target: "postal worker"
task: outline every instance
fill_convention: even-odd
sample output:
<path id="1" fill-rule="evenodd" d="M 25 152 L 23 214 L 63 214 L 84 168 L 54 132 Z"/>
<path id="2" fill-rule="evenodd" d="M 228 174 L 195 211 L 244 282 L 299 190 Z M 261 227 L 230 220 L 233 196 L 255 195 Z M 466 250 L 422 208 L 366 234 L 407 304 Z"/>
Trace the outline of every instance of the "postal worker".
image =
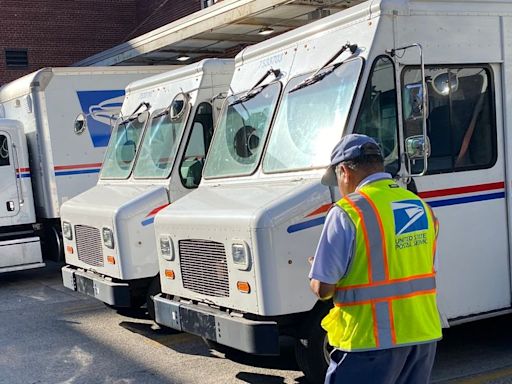
<path id="1" fill-rule="evenodd" d="M 429 206 L 416 195 L 398 185 L 384 169 L 383 156 L 377 143 L 367 135 L 351 134 L 342 138 L 332 151 L 330 167 L 322 179 L 323 184 L 339 187 L 342 198 L 328 213 L 309 276 L 311 289 L 322 300 L 333 300 L 334 306 L 321 324 L 326 331 L 329 343 L 333 348 L 325 380 L 325 384 L 344 383 L 357 384 L 428 383 L 434 360 L 437 340 L 442 337 L 439 313 L 437 308 L 434 260 L 437 232 L 437 221 Z"/>

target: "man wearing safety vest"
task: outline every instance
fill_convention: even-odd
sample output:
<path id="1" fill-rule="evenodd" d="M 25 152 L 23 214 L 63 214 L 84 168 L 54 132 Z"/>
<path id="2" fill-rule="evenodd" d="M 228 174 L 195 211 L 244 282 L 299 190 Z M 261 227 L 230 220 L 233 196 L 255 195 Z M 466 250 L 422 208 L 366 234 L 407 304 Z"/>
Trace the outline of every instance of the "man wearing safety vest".
<path id="1" fill-rule="evenodd" d="M 331 153 L 331 165 L 322 179 L 322 184 L 338 186 L 343 198 L 329 211 L 311 268 L 310 277 L 312 290 L 321 300 L 333 299 L 334 306 L 321 324 L 326 331 L 329 343 L 334 348 L 325 380 L 325 384 L 344 383 L 357 384 L 428 383 L 434 360 L 437 340 L 442 338 L 440 320 L 437 308 L 434 261 L 437 232 L 437 221 L 428 205 L 414 194 L 396 184 L 389 174 L 385 173 L 382 154 L 376 142 L 368 136 L 352 134 L 342 138 Z"/>

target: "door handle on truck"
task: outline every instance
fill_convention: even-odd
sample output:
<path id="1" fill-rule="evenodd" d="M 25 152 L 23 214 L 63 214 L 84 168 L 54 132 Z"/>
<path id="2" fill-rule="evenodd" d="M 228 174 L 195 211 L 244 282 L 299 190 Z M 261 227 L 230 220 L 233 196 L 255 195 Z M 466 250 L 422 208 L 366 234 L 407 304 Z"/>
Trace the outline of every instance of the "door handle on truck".
<path id="1" fill-rule="evenodd" d="M 19 166 L 19 162 L 18 153 L 16 145 L 12 142 L 12 146 L 14 154 L 14 162 L 16 178 L 16 187 L 17 185 L 18 198 L 20 206 L 24 204 L 24 199 L 22 186 L 21 182 L 21 178 L 18 178 L 18 173 L 20 168 Z"/>

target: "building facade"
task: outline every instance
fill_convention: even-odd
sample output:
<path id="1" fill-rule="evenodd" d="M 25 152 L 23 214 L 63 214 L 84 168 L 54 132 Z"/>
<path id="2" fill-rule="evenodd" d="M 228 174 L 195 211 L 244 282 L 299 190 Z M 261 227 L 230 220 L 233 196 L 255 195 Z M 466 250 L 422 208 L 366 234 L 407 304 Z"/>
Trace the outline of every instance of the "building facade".
<path id="1" fill-rule="evenodd" d="M 216 2 L 211 0 L 30 0 L 1 0 L 0 5 L 0 85 L 6 83 L 43 67 L 68 66 L 87 57 L 107 49 L 199 10 Z"/>

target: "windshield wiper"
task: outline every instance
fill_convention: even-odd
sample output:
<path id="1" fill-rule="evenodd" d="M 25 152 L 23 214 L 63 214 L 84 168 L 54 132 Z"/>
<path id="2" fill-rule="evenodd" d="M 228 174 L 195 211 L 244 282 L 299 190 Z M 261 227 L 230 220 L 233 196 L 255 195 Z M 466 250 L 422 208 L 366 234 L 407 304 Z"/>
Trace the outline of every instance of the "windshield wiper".
<path id="1" fill-rule="evenodd" d="M 359 45 L 347 43 L 337 52 L 325 63 L 321 67 L 315 71 L 315 73 L 301 82 L 288 92 L 291 93 L 309 86 L 321 80 L 331 73 L 343 63 L 343 61 L 334 65 L 333 67 L 328 70 L 320 72 L 327 67 L 337 58 L 348 49 L 353 55 L 357 50 Z"/>
<path id="2" fill-rule="evenodd" d="M 258 88 L 258 87 L 266 78 L 272 74 L 273 74 L 276 79 L 281 75 L 281 73 L 280 69 L 274 69 L 270 68 L 258 81 L 246 94 L 235 101 L 230 105 L 235 105 L 241 103 L 243 103 L 253 98 L 257 95 L 263 91 L 263 90 L 268 84 L 264 86 Z"/>
<path id="3" fill-rule="evenodd" d="M 132 121 L 136 119 L 142 113 L 150 109 L 151 107 L 149 103 L 147 102 L 142 102 L 129 116 L 125 121 Z M 145 110 L 137 114 L 137 112 L 142 108 L 140 107 L 145 107 Z"/>

